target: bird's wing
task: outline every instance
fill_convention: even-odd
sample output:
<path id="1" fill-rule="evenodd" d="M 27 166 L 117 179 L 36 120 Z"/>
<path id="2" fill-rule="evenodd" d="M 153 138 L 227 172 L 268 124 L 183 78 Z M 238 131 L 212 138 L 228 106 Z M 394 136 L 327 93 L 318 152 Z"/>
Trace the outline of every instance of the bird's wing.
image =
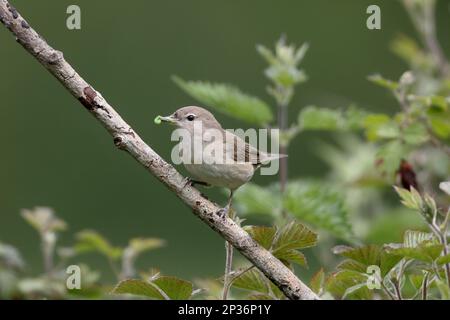
<path id="1" fill-rule="evenodd" d="M 229 157 L 235 162 L 240 162 L 251 163 L 256 166 L 268 164 L 271 161 L 286 157 L 288 155 L 278 154 L 268 154 L 262 151 L 261 151 L 249 144 L 239 137 L 227 131 L 226 136 L 225 150 L 225 154 Z"/>

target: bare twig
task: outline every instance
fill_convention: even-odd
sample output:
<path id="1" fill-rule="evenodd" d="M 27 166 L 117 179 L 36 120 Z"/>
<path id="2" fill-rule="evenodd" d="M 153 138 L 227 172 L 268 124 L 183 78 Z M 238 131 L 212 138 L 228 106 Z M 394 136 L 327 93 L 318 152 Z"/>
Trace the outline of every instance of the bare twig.
<path id="1" fill-rule="evenodd" d="M 153 149 L 149 147 L 93 87 L 82 78 L 64 58 L 62 53 L 50 47 L 47 43 L 6 0 L 0 0 L 0 20 L 13 34 L 21 45 L 32 55 L 53 75 L 59 80 L 62 84 L 105 128 L 113 138 L 116 146 L 121 149 L 126 151 L 133 157 L 188 206 L 193 210 L 194 214 L 228 241 L 259 269 L 290 299 L 318 299 L 317 295 L 300 280 L 296 277 L 294 273 L 268 251 L 262 247 L 232 220 L 228 218 L 224 219 L 216 214 L 220 208 L 202 196 L 198 190 L 186 184 L 184 177 L 177 172 L 173 167 L 162 159 Z"/>

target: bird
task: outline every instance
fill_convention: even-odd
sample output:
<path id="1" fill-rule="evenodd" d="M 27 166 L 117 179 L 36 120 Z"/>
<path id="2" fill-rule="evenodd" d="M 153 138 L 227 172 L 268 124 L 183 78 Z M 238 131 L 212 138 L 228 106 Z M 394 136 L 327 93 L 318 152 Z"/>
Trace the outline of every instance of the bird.
<path id="1" fill-rule="evenodd" d="M 229 189 L 229 196 L 225 207 L 218 210 L 217 215 L 224 217 L 228 216 L 232 205 L 233 196 L 236 190 L 252 178 L 256 170 L 274 160 L 288 156 L 283 154 L 270 154 L 257 149 L 233 133 L 224 129 L 211 112 L 201 107 L 195 106 L 185 106 L 177 110 L 168 116 L 159 116 L 155 119 L 155 123 L 165 122 L 171 124 L 185 132 L 186 136 L 182 138 L 179 145 L 182 149 L 182 153 L 186 152 L 190 153 L 182 163 L 191 176 L 186 180 L 193 185 L 197 184 L 205 186 L 223 187 Z M 194 161 L 195 145 L 197 143 L 202 146 L 202 150 L 215 150 L 215 152 L 203 154 L 203 159 L 199 163 Z M 195 130 L 196 126 L 201 126 L 202 130 Z"/>

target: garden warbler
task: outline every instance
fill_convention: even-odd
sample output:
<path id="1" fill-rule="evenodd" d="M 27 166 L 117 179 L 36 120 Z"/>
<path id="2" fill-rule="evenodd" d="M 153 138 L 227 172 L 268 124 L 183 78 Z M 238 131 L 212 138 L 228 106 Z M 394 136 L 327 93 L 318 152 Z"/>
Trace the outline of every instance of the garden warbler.
<path id="1" fill-rule="evenodd" d="M 212 113 L 200 107 L 194 106 L 187 106 L 179 109 L 169 116 L 163 117 L 159 116 L 156 120 L 160 120 L 174 125 L 181 130 L 181 141 L 178 146 L 184 156 L 186 151 L 188 156 L 183 158 L 182 162 L 188 172 L 192 175 L 192 179 L 188 177 L 188 183 L 224 187 L 231 191 L 226 206 L 217 212 L 223 217 L 227 216 L 231 206 L 234 191 L 251 179 L 254 173 L 261 165 L 266 165 L 271 161 L 287 156 L 279 154 L 269 154 L 255 148 L 233 133 L 223 129 Z M 193 159 L 201 153 L 200 162 Z"/>

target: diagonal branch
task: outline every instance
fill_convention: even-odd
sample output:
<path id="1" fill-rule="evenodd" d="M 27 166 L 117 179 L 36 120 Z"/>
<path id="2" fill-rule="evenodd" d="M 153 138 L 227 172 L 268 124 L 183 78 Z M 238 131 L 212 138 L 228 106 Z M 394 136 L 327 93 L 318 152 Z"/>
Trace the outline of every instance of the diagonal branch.
<path id="1" fill-rule="evenodd" d="M 260 270 L 291 299 L 318 299 L 317 295 L 295 276 L 293 272 L 266 250 L 257 243 L 241 228 L 229 218 L 224 219 L 215 214 L 219 209 L 216 205 L 203 197 L 198 190 L 190 186 L 186 186 L 186 180 L 169 164 L 162 159 L 153 149 L 148 146 L 95 89 L 86 82 L 72 67 L 64 58 L 62 53 L 50 47 L 47 43 L 6 0 L 0 0 L 0 20 L 13 34 L 18 42 L 32 55 L 54 76 L 59 80 L 62 84 L 105 128 L 112 136 L 115 144 L 118 148 L 126 151 L 133 157 L 161 182 L 177 195 L 184 203 L 192 209 L 194 214 L 229 242 Z"/>

